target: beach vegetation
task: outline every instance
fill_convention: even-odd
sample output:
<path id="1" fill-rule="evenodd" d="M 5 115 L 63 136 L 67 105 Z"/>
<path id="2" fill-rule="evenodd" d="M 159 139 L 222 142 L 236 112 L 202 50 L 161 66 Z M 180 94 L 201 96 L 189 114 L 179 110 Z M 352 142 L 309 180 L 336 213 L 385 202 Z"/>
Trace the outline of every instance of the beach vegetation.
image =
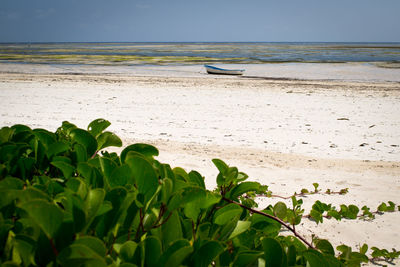
<path id="1" fill-rule="evenodd" d="M 268 186 L 249 180 L 247 175 L 220 159 L 211 160 L 220 173 L 216 176 L 217 188 L 211 191 L 206 188 L 203 175 L 196 171 L 187 171 L 158 161 L 159 150 L 152 145 L 139 143 L 126 146 L 119 155 L 105 150 L 111 146 L 122 147 L 122 139 L 107 130 L 111 123 L 103 119 L 97 119 L 90 123 L 86 130 L 66 121 L 54 132 L 43 129 L 32 129 L 24 124 L 0 128 L 0 263 L 4 266 L 244 266 L 358 266 L 369 261 L 392 261 L 400 256 L 400 252 L 363 245 L 357 250 L 343 244 L 335 248 L 329 241 L 318 237 L 308 240 L 298 232 L 301 221 L 309 219 L 321 224 L 326 219 L 346 220 L 373 219 L 376 214 L 399 211 L 399 207 L 391 201 L 379 205 L 376 212 L 365 206 L 345 205 L 335 208 L 332 204 L 316 201 L 308 213 L 303 207 L 303 197 L 312 194 L 347 194 L 348 188 L 336 192 L 330 189 L 323 191 L 316 182 L 310 190 L 305 189 L 288 197 L 279 196 L 268 190 Z M 258 209 L 258 197 L 291 199 L 291 206 L 281 201 L 262 209 Z"/>

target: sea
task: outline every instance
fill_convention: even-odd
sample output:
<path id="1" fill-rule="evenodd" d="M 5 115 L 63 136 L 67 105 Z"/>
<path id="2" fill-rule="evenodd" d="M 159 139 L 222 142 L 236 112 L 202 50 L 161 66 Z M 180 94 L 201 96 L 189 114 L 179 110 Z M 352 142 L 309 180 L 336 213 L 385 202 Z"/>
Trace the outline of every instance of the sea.
<path id="1" fill-rule="evenodd" d="M 100 43 L 0 43 L 0 62 L 54 64 L 78 64 L 101 65 L 185 65 L 218 63 L 223 64 L 262 64 L 285 63 L 340 63 L 355 62 L 380 64 L 381 67 L 400 68 L 400 43 L 350 43 L 298 42 L 261 42 L 239 43 L 204 43 L 198 42 L 188 43 L 184 42 L 156 43 Z"/>

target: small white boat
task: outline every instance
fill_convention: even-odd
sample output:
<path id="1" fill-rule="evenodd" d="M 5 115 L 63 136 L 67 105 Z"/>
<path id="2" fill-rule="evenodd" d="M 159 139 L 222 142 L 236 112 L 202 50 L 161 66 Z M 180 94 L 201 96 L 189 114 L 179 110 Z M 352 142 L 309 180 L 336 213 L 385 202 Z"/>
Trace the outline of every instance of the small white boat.
<path id="1" fill-rule="evenodd" d="M 220 68 L 213 66 L 208 65 L 204 65 L 208 74 L 212 74 L 229 75 L 241 75 L 243 74 L 245 70 L 241 69 L 226 69 Z"/>

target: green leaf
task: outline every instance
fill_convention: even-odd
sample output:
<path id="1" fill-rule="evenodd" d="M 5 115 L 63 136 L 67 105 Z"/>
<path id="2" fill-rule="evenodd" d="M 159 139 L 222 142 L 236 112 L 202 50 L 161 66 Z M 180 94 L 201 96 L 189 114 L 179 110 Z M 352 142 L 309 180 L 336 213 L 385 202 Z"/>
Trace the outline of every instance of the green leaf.
<path id="1" fill-rule="evenodd" d="M 201 202 L 201 207 L 202 209 L 206 209 L 219 202 L 220 202 L 221 198 L 221 195 L 219 194 L 208 191 L 206 191 L 206 196 L 205 200 Z"/>
<path id="2" fill-rule="evenodd" d="M 339 247 L 338 245 L 336 249 L 341 252 L 340 258 L 344 259 L 348 259 L 350 256 L 351 252 L 351 248 L 345 245 L 340 245 Z"/>
<path id="3" fill-rule="evenodd" d="M 183 239 L 176 241 L 168 247 L 164 253 L 162 255 L 159 261 L 159 266 L 169 266 L 171 267 L 176 266 L 180 266 L 185 259 L 193 250 L 193 248 L 187 240 Z"/>
<path id="4" fill-rule="evenodd" d="M 179 215 L 177 211 L 173 211 L 172 214 L 168 220 L 162 225 L 161 229 L 162 233 L 162 237 L 163 247 L 167 247 L 173 242 L 183 237 L 183 234 Z"/>
<path id="5" fill-rule="evenodd" d="M 221 198 L 220 195 L 207 191 L 199 187 L 187 187 L 182 190 L 178 192 L 173 196 L 168 204 L 168 209 L 175 209 L 181 206 L 184 206 L 184 212 L 187 217 L 196 220 L 202 209 L 206 209 L 215 204 L 219 202 Z"/>
<path id="6" fill-rule="evenodd" d="M 61 161 L 52 161 L 51 164 L 62 171 L 64 177 L 68 179 L 68 178 L 72 177 L 73 174 L 75 170 L 75 167 L 65 162 Z"/>
<path id="7" fill-rule="evenodd" d="M 79 162 L 78 165 L 77 170 L 79 175 L 84 178 L 88 186 L 92 187 L 93 188 L 99 187 L 103 187 L 103 180 L 98 169 L 85 162 Z M 99 173 L 99 177 L 98 178 L 97 173 Z"/>
<path id="8" fill-rule="evenodd" d="M 107 179 L 110 179 L 112 173 L 117 166 L 117 165 L 115 162 L 108 158 L 101 157 L 99 158 L 100 166 L 101 170 L 104 175 Z"/>
<path id="9" fill-rule="evenodd" d="M 63 266 L 90 266 L 103 267 L 108 266 L 102 257 L 101 257 L 94 251 L 85 245 L 79 244 L 72 244 L 61 251 L 61 252 L 57 258 L 57 261 Z"/>
<path id="10" fill-rule="evenodd" d="M 31 128 L 25 125 L 20 124 L 16 124 L 10 127 L 10 128 L 15 130 L 15 134 L 18 134 L 22 132 L 30 132 L 32 131 Z"/>
<path id="11" fill-rule="evenodd" d="M 320 250 L 322 253 L 334 256 L 335 254 L 334 249 L 330 242 L 327 240 L 322 239 L 318 239 L 315 243 L 316 248 Z"/>
<path id="12" fill-rule="evenodd" d="M 84 237 L 80 237 L 74 241 L 74 244 L 77 244 L 84 245 L 89 248 L 93 251 L 97 253 L 100 257 L 105 257 L 106 255 L 106 248 L 104 242 L 96 237 L 90 236 L 82 236 Z"/>
<path id="13" fill-rule="evenodd" d="M 314 188 L 314 192 L 318 192 L 318 190 L 319 184 L 317 183 L 313 183 Z"/>
<path id="14" fill-rule="evenodd" d="M 132 173 L 130 168 L 128 164 L 123 164 L 123 165 L 116 167 L 111 174 L 108 180 L 108 182 L 111 187 L 124 186 L 127 184 L 133 184 L 133 180 Z"/>
<path id="15" fill-rule="evenodd" d="M 219 172 L 223 174 L 228 170 L 229 166 L 223 161 L 219 159 L 212 159 L 212 161 L 219 171 Z"/>
<path id="16" fill-rule="evenodd" d="M 174 169 L 172 170 L 174 174 L 177 179 L 179 178 L 182 181 L 189 182 L 190 180 L 189 176 L 185 169 L 184 169 L 180 167 L 174 167 L 176 168 L 172 168 Z"/>
<path id="17" fill-rule="evenodd" d="M 308 262 L 308 266 L 312 267 L 329 266 L 326 260 L 322 255 L 322 254 L 315 250 L 308 250 L 304 252 L 303 255 L 307 261 Z"/>
<path id="18" fill-rule="evenodd" d="M 7 142 L 10 140 L 15 130 L 9 127 L 4 127 L 0 129 L 0 144 Z"/>
<path id="19" fill-rule="evenodd" d="M 75 232 L 79 232 L 82 231 L 85 226 L 86 216 L 85 212 L 84 211 L 84 204 L 82 199 L 78 196 L 67 190 L 64 194 L 63 192 L 64 198 L 61 202 L 64 207 L 64 208 L 69 219 L 72 214 L 72 220 L 71 225 L 72 225 Z M 61 194 L 57 195 L 60 196 Z"/>
<path id="20" fill-rule="evenodd" d="M 364 263 L 368 263 L 369 261 L 368 257 L 366 255 L 356 252 L 351 252 L 350 257 L 350 258 L 349 262 L 351 263 L 355 263 L 354 262 L 358 265 L 363 262 Z"/>
<path id="21" fill-rule="evenodd" d="M 334 267 L 343 267 L 343 263 L 338 259 L 334 256 L 325 254 L 323 254 L 323 257 L 326 263 L 325 262 L 325 266 Z"/>
<path id="22" fill-rule="evenodd" d="M 87 197 L 85 201 L 86 221 L 86 225 L 84 229 L 85 232 L 88 229 L 90 225 L 93 221 L 101 207 L 103 203 L 105 195 L 105 191 L 101 188 L 96 188 L 98 189 L 92 189 L 88 192 Z"/>
<path id="23" fill-rule="evenodd" d="M 185 187 L 182 191 L 182 201 L 185 203 L 189 203 L 193 201 L 202 201 L 206 196 L 206 192 L 203 188 L 195 186 L 191 186 L 189 187 Z"/>
<path id="24" fill-rule="evenodd" d="M 152 166 L 145 158 L 137 157 L 131 157 L 127 162 L 131 169 L 133 177 L 136 183 L 139 192 L 145 195 L 146 199 L 145 201 L 149 200 L 153 195 L 156 191 L 159 183 L 158 178 Z"/>
<path id="25" fill-rule="evenodd" d="M 164 178 L 162 181 L 161 196 L 161 202 L 165 204 L 167 203 L 172 194 L 173 184 L 172 180 L 168 178 Z"/>
<path id="26" fill-rule="evenodd" d="M 197 237 L 201 239 L 209 239 L 210 230 L 212 225 L 208 222 L 203 222 L 205 223 L 202 223 L 198 226 Z"/>
<path id="27" fill-rule="evenodd" d="M 217 182 L 217 186 L 220 187 L 224 185 L 225 183 L 225 179 L 224 175 L 220 172 L 217 176 L 216 181 Z"/>
<path id="28" fill-rule="evenodd" d="M 134 258 L 135 252 L 138 246 L 138 244 L 132 241 L 127 241 L 121 246 L 120 250 L 120 254 L 119 254 L 122 260 L 126 262 L 134 263 Z"/>
<path id="29" fill-rule="evenodd" d="M 96 137 L 101 134 L 104 130 L 108 128 L 111 124 L 108 120 L 103 119 L 99 118 L 91 122 L 88 126 L 88 132 L 94 136 L 95 137 Z"/>
<path id="30" fill-rule="evenodd" d="M 78 177 L 73 177 L 66 182 L 66 187 L 71 190 L 78 195 L 81 199 L 81 200 L 85 199 L 88 192 L 88 188 L 87 185 L 82 178 Z"/>
<path id="31" fill-rule="evenodd" d="M 63 121 L 62 124 L 62 126 L 58 128 L 57 132 L 63 135 L 69 135 L 71 131 L 77 128 L 77 126 L 67 121 Z"/>
<path id="32" fill-rule="evenodd" d="M 260 186 L 261 185 L 257 182 L 243 182 L 233 187 L 233 188 L 230 192 L 230 197 L 231 199 L 235 199 L 243 194 L 251 191 L 255 191 L 259 190 Z"/>
<path id="33" fill-rule="evenodd" d="M 36 242 L 29 237 L 21 235 L 17 235 L 14 239 L 13 250 L 13 259 L 15 260 L 19 257 L 23 264 L 20 264 L 26 266 L 36 265 L 35 262 L 35 256 Z"/>
<path id="34" fill-rule="evenodd" d="M 79 144 L 83 145 L 86 149 L 88 156 L 91 157 L 96 152 L 97 148 L 97 142 L 95 138 L 88 132 L 82 129 L 76 128 L 77 129 L 73 129 L 70 133 L 70 135 L 73 141 L 77 142 Z"/>
<path id="35" fill-rule="evenodd" d="M 4 267 L 20 267 L 20 263 L 11 261 L 5 261 L 7 262 L 3 262 L 1 266 Z"/>
<path id="36" fill-rule="evenodd" d="M 99 216 L 101 216 L 112 210 L 113 208 L 112 204 L 108 201 L 104 201 L 100 207 L 96 215 Z"/>
<path id="37" fill-rule="evenodd" d="M 11 177 L 7 177 L 5 179 L 1 180 L 0 181 L 0 188 L 9 189 L 14 189 L 18 190 L 23 189 L 23 187 L 25 183 L 23 180 L 17 178 Z"/>
<path id="38" fill-rule="evenodd" d="M 0 146 L 0 162 L 5 162 L 3 163 L 9 162 L 14 158 L 18 157 L 19 155 L 18 149 L 19 147 L 17 145 L 9 143 L 3 144 L 5 145 Z"/>
<path id="39" fill-rule="evenodd" d="M 348 206 L 350 215 L 349 217 L 352 219 L 356 219 L 357 217 L 358 211 L 359 213 L 359 208 L 357 206 L 353 205 L 349 205 L 349 208 Z"/>
<path id="40" fill-rule="evenodd" d="M 206 189 L 204 181 L 204 177 L 200 176 L 202 175 L 196 171 L 191 171 L 188 176 L 190 181 L 191 182 L 199 186 L 204 189 Z"/>
<path id="41" fill-rule="evenodd" d="M 232 233 L 234 230 L 240 217 L 240 214 L 236 214 L 233 218 L 232 216 L 229 221 L 225 224 L 218 228 L 219 230 L 214 233 L 214 238 L 218 238 L 218 240 L 222 241 L 226 241 Z"/>
<path id="42" fill-rule="evenodd" d="M 51 200 L 48 194 L 43 191 L 33 187 L 27 187 L 27 188 L 18 194 L 18 198 L 20 199 L 21 203 L 28 202 L 39 199 L 44 200 L 48 202 L 51 201 Z"/>
<path id="43" fill-rule="evenodd" d="M 80 163 L 82 162 L 86 162 L 88 159 L 88 157 L 87 152 L 85 147 L 81 144 L 76 143 L 76 144 L 73 145 L 73 151 L 76 157 L 76 161 Z"/>
<path id="44" fill-rule="evenodd" d="M 242 208 L 239 206 L 235 204 L 231 203 L 218 210 L 214 215 L 214 220 L 213 218 L 214 223 L 219 224 L 217 225 L 222 225 L 226 224 L 232 220 L 232 218 L 233 218 L 242 213 Z"/>
<path id="45" fill-rule="evenodd" d="M 363 244 L 363 245 L 360 249 L 360 253 L 362 254 L 366 254 L 366 253 L 368 250 L 368 245 L 367 244 Z"/>
<path id="46" fill-rule="evenodd" d="M 382 250 L 376 247 L 374 247 L 370 248 L 374 251 L 371 254 L 371 256 L 375 258 L 384 257 L 387 255 L 388 251 L 384 249 Z"/>
<path id="47" fill-rule="evenodd" d="M 285 203 L 281 202 L 277 202 L 274 206 L 274 208 L 273 208 L 275 216 L 283 220 L 286 216 L 287 212 L 287 207 Z"/>
<path id="48" fill-rule="evenodd" d="M 214 259 L 221 253 L 223 252 L 224 248 L 224 247 L 220 242 L 216 241 L 205 241 L 199 249 L 194 252 L 193 257 L 193 262 L 195 267 L 205 267 L 209 266 Z"/>
<path id="49" fill-rule="evenodd" d="M 44 145 L 39 141 L 38 140 L 34 140 L 33 142 L 34 152 L 36 164 L 41 169 L 47 168 L 48 166 L 48 164 L 45 153 L 46 153 L 46 149 Z"/>
<path id="50" fill-rule="evenodd" d="M 56 142 L 56 138 L 55 134 L 48 131 L 44 129 L 35 129 L 32 131 L 38 140 L 47 148 L 53 143 Z"/>
<path id="51" fill-rule="evenodd" d="M 319 222 L 323 222 L 323 220 L 322 213 L 315 209 L 313 209 L 310 211 L 310 215 L 313 220 L 314 218 L 314 221 L 318 224 Z"/>
<path id="52" fill-rule="evenodd" d="M 388 207 L 387 207 L 386 203 L 382 202 L 378 207 L 377 209 L 379 212 L 383 212 L 387 211 Z"/>
<path id="53" fill-rule="evenodd" d="M 69 150 L 69 145 L 66 143 L 62 141 L 58 141 L 49 145 L 48 149 L 46 153 L 46 154 L 49 159 L 54 155 L 56 155 L 65 152 Z"/>
<path id="54" fill-rule="evenodd" d="M 277 235 L 279 231 L 281 228 L 281 224 L 278 222 L 272 219 L 262 215 L 258 214 L 254 214 L 251 218 L 252 224 L 252 228 L 263 231 L 266 234 L 273 235 Z M 273 215 L 271 211 L 266 210 L 264 212 L 270 215 Z"/>
<path id="55" fill-rule="evenodd" d="M 70 164 L 72 164 L 72 159 L 70 157 L 64 156 L 54 156 L 53 159 L 54 162 L 59 161 L 64 162 Z"/>
<path id="56" fill-rule="evenodd" d="M 14 190 L 8 189 L 10 190 L 4 189 L 0 189 L 0 196 L 1 194 L 0 203 L 0 209 L 14 203 L 17 198 L 17 194 L 21 191 L 19 190 Z"/>
<path id="57" fill-rule="evenodd" d="M 353 205 L 351 205 L 347 206 L 343 204 L 339 206 L 341 207 L 340 214 L 344 217 L 350 219 L 356 219 L 358 214 L 359 210 L 357 206 Z"/>
<path id="58" fill-rule="evenodd" d="M 120 155 L 121 162 L 124 163 L 127 155 L 129 151 L 132 151 L 137 152 L 143 155 L 148 158 L 153 158 L 153 156 L 158 156 L 159 154 L 159 152 L 157 148 L 151 145 L 138 143 L 136 144 L 134 144 L 130 145 L 123 150 Z"/>
<path id="59" fill-rule="evenodd" d="M 185 204 L 184 208 L 184 212 L 185 216 L 193 220 L 194 221 L 196 221 L 201 211 L 200 205 L 196 202 L 193 202 Z"/>
<path id="60" fill-rule="evenodd" d="M 33 158 L 19 158 L 17 162 L 17 169 L 19 173 L 19 176 L 24 180 L 28 179 L 32 177 L 32 173 L 35 162 L 35 159 Z"/>
<path id="61" fill-rule="evenodd" d="M 388 210 L 390 212 L 394 212 L 395 210 L 395 203 L 391 201 L 388 201 L 389 205 Z"/>
<path id="62" fill-rule="evenodd" d="M 251 225 L 251 222 L 249 221 L 241 221 L 239 220 L 235 228 L 231 234 L 228 239 L 231 239 L 241 234 L 249 229 Z"/>
<path id="63" fill-rule="evenodd" d="M 296 262 L 297 258 L 297 253 L 295 245 L 291 244 L 292 245 L 288 245 L 287 250 L 287 256 L 288 266 L 294 266 Z"/>
<path id="64" fill-rule="evenodd" d="M 339 212 L 335 210 L 329 210 L 327 214 L 327 215 L 336 219 L 337 220 L 341 220 L 341 216 Z"/>
<path id="65" fill-rule="evenodd" d="M 233 267 L 252 266 L 258 266 L 254 264 L 257 260 L 259 258 L 263 255 L 263 253 L 259 251 L 241 251 L 236 258 L 233 263 Z"/>
<path id="66" fill-rule="evenodd" d="M 162 252 L 160 240 L 157 237 L 153 236 L 148 236 L 145 240 L 145 260 L 146 266 L 152 267 L 156 267 Z"/>
<path id="67" fill-rule="evenodd" d="M 0 179 L 4 178 L 5 177 L 6 177 L 8 170 L 6 169 L 8 169 L 6 165 L 1 163 L 0 164 Z M 0 148 L 0 152 L 1 154 L 1 150 Z"/>
<path id="68" fill-rule="evenodd" d="M 284 260 L 283 258 L 286 257 L 285 253 L 281 245 L 276 239 L 270 238 L 265 238 L 262 240 L 262 244 L 264 251 L 264 257 L 266 264 L 266 266 L 271 266 L 278 267 L 283 266 Z"/>
<path id="69" fill-rule="evenodd" d="M 98 142 L 97 150 L 99 150 L 112 146 L 116 147 L 120 147 L 122 146 L 122 142 L 120 138 L 116 135 L 114 133 L 108 132 L 104 132 L 97 137 L 97 144 Z"/>
<path id="70" fill-rule="evenodd" d="M 244 181 L 245 180 L 249 177 L 246 173 L 240 172 L 238 174 L 237 181 L 240 182 Z"/>
<path id="71" fill-rule="evenodd" d="M 24 209 L 35 222 L 39 226 L 49 239 L 53 238 L 55 234 L 59 228 L 63 220 L 63 212 L 55 205 L 44 200 L 32 200 L 34 201 L 29 201 L 22 204 L 20 208 Z"/>

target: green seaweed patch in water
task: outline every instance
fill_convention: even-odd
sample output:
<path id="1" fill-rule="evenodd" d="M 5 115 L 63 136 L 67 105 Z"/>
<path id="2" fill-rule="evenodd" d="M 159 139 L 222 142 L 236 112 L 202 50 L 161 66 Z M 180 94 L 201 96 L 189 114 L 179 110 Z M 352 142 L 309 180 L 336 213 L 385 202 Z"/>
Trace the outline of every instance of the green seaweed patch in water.
<path id="1" fill-rule="evenodd" d="M 80 55 L 72 54 L 74 55 L 60 54 L 24 54 L 0 53 L 0 60 L 5 60 L 15 62 L 42 63 L 58 63 L 81 64 L 97 64 L 101 65 L 118 64 L 126 65 L 137 64 L 187 64 L 220 63 L 244 63 L 247 58 L 217 58 L 194 56 L 151 56 L 129 55 Z"/>

